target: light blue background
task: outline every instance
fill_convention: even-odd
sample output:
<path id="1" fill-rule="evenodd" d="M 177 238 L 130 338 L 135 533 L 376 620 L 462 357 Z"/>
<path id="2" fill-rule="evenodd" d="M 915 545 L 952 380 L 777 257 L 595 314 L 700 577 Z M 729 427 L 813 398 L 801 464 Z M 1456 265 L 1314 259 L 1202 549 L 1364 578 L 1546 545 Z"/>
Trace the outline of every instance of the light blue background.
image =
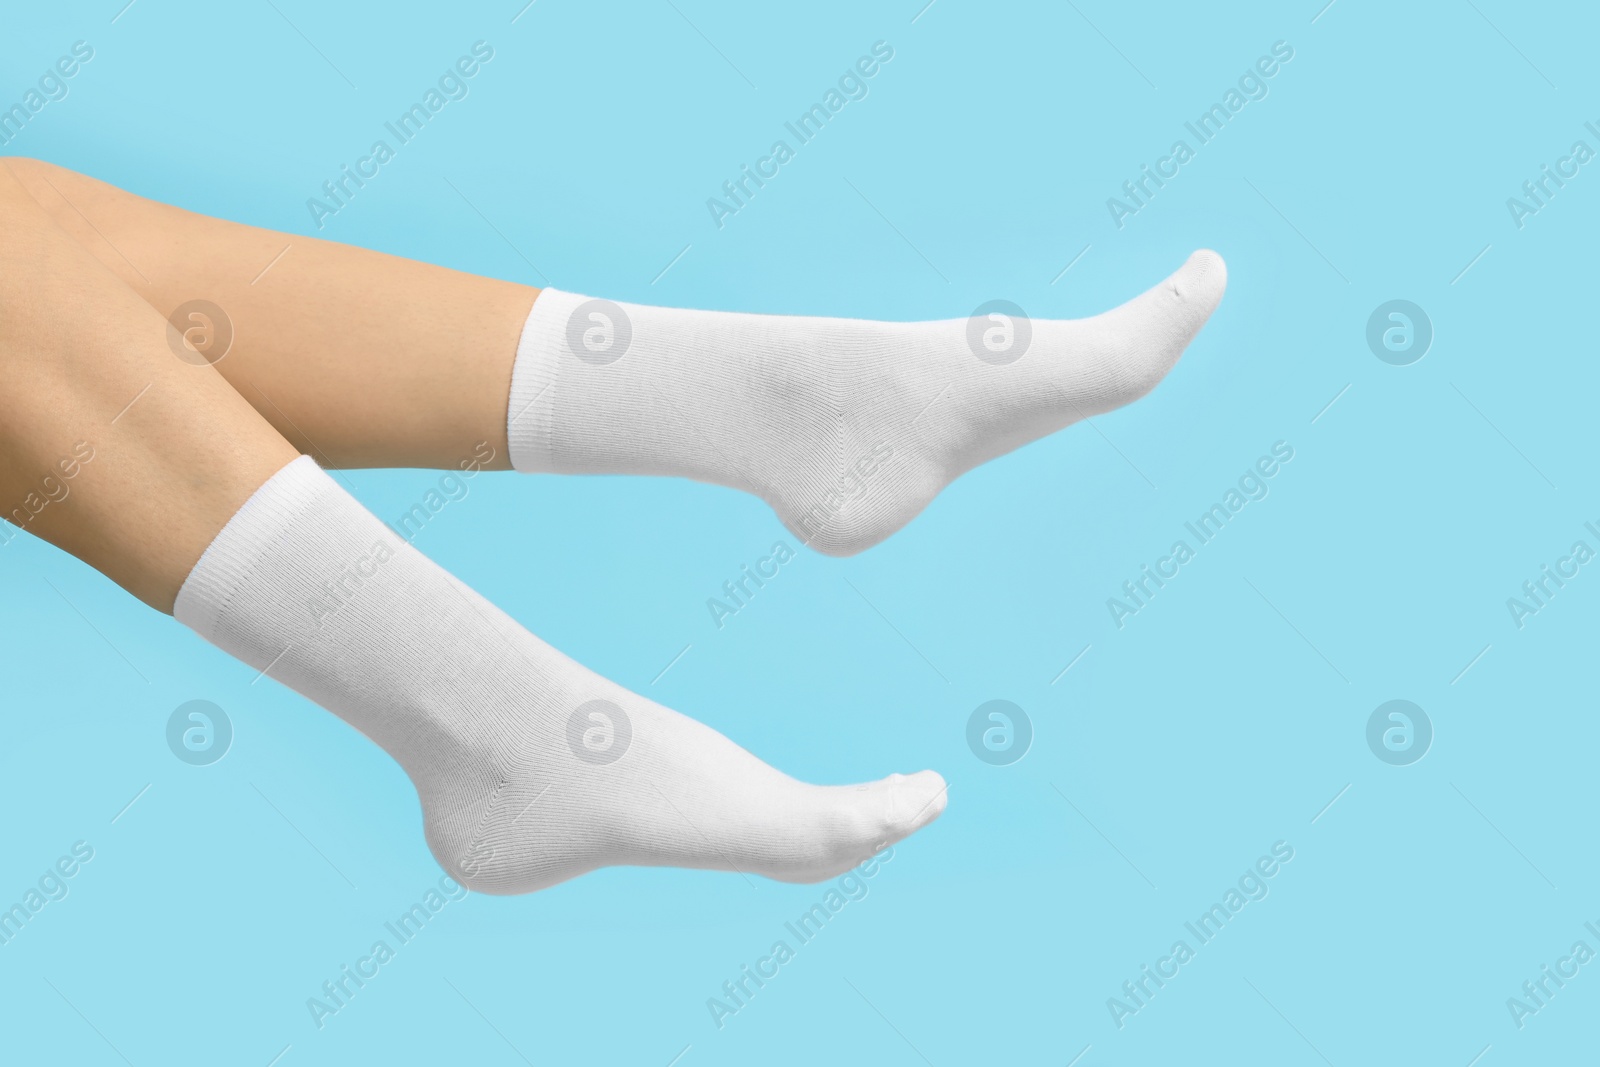
<path id="1" fill-rule="evenodd" d="M 1012 5 L 820 2 L 777 9 L 707 0 L 587 6 L 556 0 L 440 5 L 217 4 L 114 0 L 7 6 L 0 97 L 8 105 L 80 38 L 96 56 L 4 151 L 39 156 L 168 202 L 297 234 L 316 233 L 304 202 L 480 38 L 496 56 L 320 235 L 504 278 L 655 304 L 901 319 L 955 317 L 1000 296 L 1041 317 L 1091 315 L 1136 294 L 1204 245 L 1227 257 L 1231 288 L 1212 322 L 1153 396 L 974 471 L 887 544 L 843 562 L 804 553 L 719 632 L 704 602 L 787 532 L 758 500 L 686 481 L 482 476 L 416 542 L 543 637 L 597 671 L 706 721 L 793 775 L 832 783 L 933 766 L 950 779 L 950 806 L 720 1031 L 705 1004 L 824 890 L 675 870 L 605 870 L 532 897 L 454 902 L 319 1031 L 305 1003 L 436 879 L 413 792 L 398 766 L 336 718 L 232 662 L 74 560 L 27 536 L 1 547 L 8 742 L 0 756 L 0 899 L 15 900 L 77 839 L 96 855 L 0 954 L 7 1061 L 89 1064 L 582 1063 L 1041 1063 L 1553 1063 L 1592 1046 L 1600 979 L 1592 963 L 1519 1031 L 1505 1003 L 1600 919 L 1594 816 L 1596 577 L 1586 569 L 1519 632 L 1504 603 L 1600 518 L 1594 452 L 1594 257 L 1600 178 L 1591 164 L 1519 231 L 1505 202 L 1599 120 L 1593 16 L 1578 5 L 1309 3 Z M 869 88 L 719 232 L 705 200 L 880 39 L 896 50 Z M 1104 604 L 1279 439 L 1296 449 L 1264 500 L 1252 503 L 1120 632 Z M 1105 1004 L 1279 839 L 1296 850 L 1269 888 L 1119 1031 Z M 1295 58 L 1120 231 L 1104 203 L 1281 39 Z M 1427 358 L 1407 368 L 1380 363 L 1363 340 L 1369 313 L 1394 297 L 1425 307 L 1437 333 Z M 992 768 L 965 747 L 966 716 L 995 697 L 1024 706 L 1037 734 L 1024 760 Z M 167 715 L 196 697 L 224 706 L 237 734 L 222 762 L 196 769 L 167 751 Z M 1365 746 L 1368 714 L 1394 697 L 1426 708 L 1437 736 L 1421 763 L 1387 766 Z M 346 481 L 381 518 L 396 519 L 438 474 L 355 472 Z"/>

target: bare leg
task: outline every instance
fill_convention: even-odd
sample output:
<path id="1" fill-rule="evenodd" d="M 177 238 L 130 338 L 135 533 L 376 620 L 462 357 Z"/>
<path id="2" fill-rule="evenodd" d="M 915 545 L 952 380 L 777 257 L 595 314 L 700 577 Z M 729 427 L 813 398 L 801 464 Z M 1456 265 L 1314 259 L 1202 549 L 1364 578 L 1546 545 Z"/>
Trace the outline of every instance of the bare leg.
<path id="1" fill-rule="evenodd" d="M 187 363 L 173 353 L 163 318 L 72 238 L 0 167 L 0 496 L 12 521 L 77 556 L 232 655 L 340 715 L 400 761 L 418 790 L 426 839 L 440 863 L 469 888 L 501 893 L 533 891 L 604 865 L 651 864 L 734 870 L 793 881 L 815 881 L 838 875 L 936 818 L 944 805 L 944 782 L 931 771 L 852 786 L 811 786 L 788 777 L 705 726 L 600 678 L 551 648 L 416 551 L 292 448 L 210 365 Z"/>
<path id="2" fill-rule="evenodd" d="M 166 323 L 161 316 L 56 225 L 4 168 L 0 170 L 0 379 L 0 498 L 8 519 L 86 561 L 148 604 L 169 613 L 178 587 L 217 531 L 259 485 L 298 453 L 213 368 L 184 363 L 169 348 Z"/>
<path id="3" fill-rule="evenodd" d="M 453 467 L 483 440 L 496 449 L 489 467 L 506 468 L 506 404 L 520 329 L 539 290 L 350 246 L 250 227 L 151 201 L 81 174 L 30 159 L 11 158 L 3 161 L 56 223 L 158 312 L 157 322 L 191 299 L 207 299 L 224 310 L 234 326 L 233 346 L 215 368 L 280 434 L 328 467 Z M 159 328 L 155 340 L 166 351 Z"/>
<path id="4" fill-rule="evenodd" d="M 13 164 L 57 221 L 164 314 L 199 296 L 227 309 L 239 338 L 217 368 L 281 433 L 331 466 L 392 465 L 454 466 L 489 441 L 498 464 L 527 472 L 641 474 L 686 477 L 747 491 L 766 501 L 795 535 L 816 550 L 843 556 L 876 545 L 912 520 L 952 479 L 1004 453 L 1142 397 L 1165 377 L 1221 300 L 1227 276 L 1221 257 L 1202 249 L 1163 282 L 1113 310 L 1085 319 L 1033 319 L 1009 301 L 994 301 L 964 319 L 901 323 L 654 308 L 520 287 L 345 246 L 256 230 L 158 205 L 78 175 L 22 161 Z"/>

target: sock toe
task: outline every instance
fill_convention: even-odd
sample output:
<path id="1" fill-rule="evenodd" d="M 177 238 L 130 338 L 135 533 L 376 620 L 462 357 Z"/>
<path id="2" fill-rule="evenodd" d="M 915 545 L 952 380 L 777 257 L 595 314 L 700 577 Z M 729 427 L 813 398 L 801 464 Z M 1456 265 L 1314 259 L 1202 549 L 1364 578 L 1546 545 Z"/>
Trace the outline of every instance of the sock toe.
<path id="1" fill-rule="evenodd" d="M 894 774 L 883 780 L 888 795 L 886 820 L 889 832 L 898 840 L 906 837 L 937 819 L 947 805 L 948 786 L 942 776 L 930 769 L 911 775 Z"/>
<path id="2" fill-rule="evenodd" d="M 1218 305 L 1226 288 L 1227 272 L 1225 261 L 1218 253 L 1209 249 L 1200 249 L 1191 254 L 1183 266 L 1166 280 L 1166 286 L 1184 303 L 1200 313 L 1202 323 Z"/>
<path id="3" fill-rule="evenodd" d="M 1103 324 L 1117 341 L 1106 347 L 1106 384 L 1100 394 L 1086 398 L 1083 409 L 1095 413 L 1120 407 L 1147 395 L 1168 374 L 1220 302 L 1226 287 L 1226 267 L 1220 255 L 1204 248 L 1193 253 L 1179 269 L 1155 287 L 1090 323 Z"/>
<path id="4" fill-rule="evenodd" d="M 880 780 L 851 787 L 818 787 L 816 815 L 818 831 L 785 863 L 773 867 L 757 864 L 757 871 L 781 881 L 813 884 L 838 876 L 934 821 L 946 806 L 946 782 L 936 772 L 924 771 L 909 775 L 893 774 Z"/>

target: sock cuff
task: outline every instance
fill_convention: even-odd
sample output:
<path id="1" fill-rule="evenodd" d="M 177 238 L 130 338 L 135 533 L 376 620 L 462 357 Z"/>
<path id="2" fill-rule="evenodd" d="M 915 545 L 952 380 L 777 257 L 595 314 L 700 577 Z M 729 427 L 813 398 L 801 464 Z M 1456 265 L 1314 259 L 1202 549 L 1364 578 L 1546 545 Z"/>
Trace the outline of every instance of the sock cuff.
<path id="1" fill-rule="evenodd" d="M 561 348 L 566 342 L 567 324 L 573 310 L 589 298 L 548 287 L 541 290 L 530 311 L 521 335 L 514 364 L 507 416 L 508 455 L 514 469 L 526 473 L 551 470 L 552 420 Z"/>
<path id="2" fill-rule="evenodd" d="M 308 455 L 301 455 L 277 472 L 254 492 L 218 533 L 192 569 L 177 594 L 173 614 L 174 618 L 214 643 L 217 624 L 231 600 L 264 557 L 285 537 L 299 518 L 326 494 L 341 492 L 335 481 Z"/>

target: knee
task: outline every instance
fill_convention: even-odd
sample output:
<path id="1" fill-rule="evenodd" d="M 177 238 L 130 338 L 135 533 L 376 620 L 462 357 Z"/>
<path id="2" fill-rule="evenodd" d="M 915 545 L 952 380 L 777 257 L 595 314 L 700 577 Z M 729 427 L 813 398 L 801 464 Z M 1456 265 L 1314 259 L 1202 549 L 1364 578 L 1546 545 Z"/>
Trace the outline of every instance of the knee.
<path id="1" fill-rule="evenodd" d="M 118 210 L 120 190 L 80 173 L 45 161 L 24 157 L 0 157 L 0 233 L 32 222 L 42 235 L 62 235 L 94 256 L 131 286 L 137 286 L 146 279 L 122 256 L 111 242 L 125 243 L 118 226 L 124 219 Z"/>
<path id="2" fill-rule="evenodd" d="M 0 210 L 13 210 L 19 206 L 42 208 L 53 215 L 52 204 L 64 204 L 63 197 L 56 188 L 62 184 L 63 177 L 72 173 L 65 168 L 40 160 L 24 157 L 0 157 Z"/>
<path id="3" fill-rule="evenodd" d="M 30 216 L 38 218 L 41 213 L 49 213 L 37 190 L 48 187 L 45 183 L 49 178 L 50 165 L 37 160 L 14 157 L 0 158 L 0 225 L 9 231 L 14 229 Z"/>
<path id="4" fill-rule="evenodd" d="M 0 181 L 5 187 L 0 193 L 0 210 L 7 219 L 15 218 L 17 212 L 41 212 L 78 243 L 92 251 L 96 251 L 96 225 L 89 222 L 104 206 L 103 183 L 65 167 L 30 157 L 0 157 Z"/>
<path id="5" fill-rule="evenodd" d="M 26 188 L 36 184 L 42 184 L 53 170 L 58 171 L 62 169 L 38 159 L 16 156 L 0 157 L 0 167 L 9 172 L 13 180 L 18 184 Z"/>
<path id="6" fill-rule="evenodd" d="M 28 172 L 30 165 L 35 162 L 18 157 L 0 158 L 0 204 L 10 202 L 18 195 L 27 191 L 23 180 L 23 175 Z"/>

